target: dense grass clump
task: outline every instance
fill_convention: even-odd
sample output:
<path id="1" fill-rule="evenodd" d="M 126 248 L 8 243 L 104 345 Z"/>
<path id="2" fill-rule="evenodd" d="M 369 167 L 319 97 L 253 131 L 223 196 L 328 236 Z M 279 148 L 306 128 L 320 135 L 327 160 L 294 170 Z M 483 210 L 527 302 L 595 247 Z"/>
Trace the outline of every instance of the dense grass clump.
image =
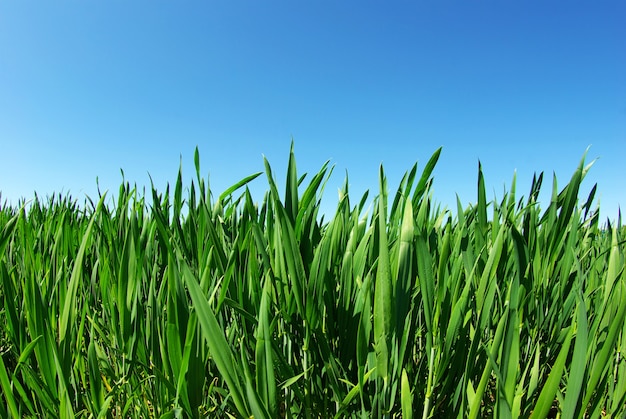
<path id="1" fill-rule="evenodd" d="M 568 184 L 559 191 L 554 180 L 551 203 L 543 211 L 536 202 L 544 176 L 534 178 L 528 197 L 516 199 L 515 183 L 500 202 L 487 202 L 482 172 L 479 165 L 477 204 L 451 212 L 433 207 L 431 196 L 432 172 L 441 152 L 437 149 L 418 178 L 416 165 L 404 176 L 395 194 L 390 196 L 381 166 L 379 193 L 372 202 L 373 213 L 364 212 L 367 194 L 354 204 L 345 185 L 335 212 L 325 222 L 319 211 L 322 191 L 332 171 L 326 163 L 310 180 L 297 174 L 293 148 L 289 158 L 285 192 L 281 195 L 266 161 L 268 191 L 261 203 L 254 203 L 246 184 L 261 174 L 251 175 L 215 198 L 200 175 L 198 152 L 195 156 L 197 178 L 185 192 L 180 172 L 172 194 L 152 189 L 152 203 L 124 182 L 111 208 L 104 195 L 81 206 L 69 198 L 36 199 L 27 208 L 4 206 L 0 211 L 0 417 L 256 417 L 520 417 L 624 417 L 626 413 L 626 311 L 625 232 L 620 222 L 601 226 L 592 205 L 595 187 L 581 206 L 579 187 L 588 169 L 582 160 Z"/>

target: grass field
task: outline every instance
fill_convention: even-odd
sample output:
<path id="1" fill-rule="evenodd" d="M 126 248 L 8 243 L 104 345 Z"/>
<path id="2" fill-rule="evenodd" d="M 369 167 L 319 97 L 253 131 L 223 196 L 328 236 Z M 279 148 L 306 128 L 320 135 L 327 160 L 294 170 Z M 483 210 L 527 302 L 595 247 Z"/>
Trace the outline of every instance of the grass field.
<path id="1" fill-rule="evenodd" d="M 195 156 L 197 179 L 187 187 L 180 172 L 173 190 L 151 191 L 150 201 L 124 181 L 113 203 L 104 195 L 80 205 L 69 197 L 36 198 L 28 207 L 2 205 L 0 216 L 0 417 L 165 417 L 325 418 L 330 417 L 506 417 L 619 418 L 626 416 L 626 317 L 625 227 L 602 222 L 593 203 L 595 186 L 589 196 L 579 197 L 579 186 L 588 169 L 582 160 L 565 187 L 553 180 L 551 202 L 542 209 L 537 202 L 544 176 L 534 177 L 530 192 L 518 198 L 514 182 L 500 202 L 487 202 L 482 171 L 478 167 L 476 204 L 449 211 L 433 206 L 431 176 L 441 150 L 437 150 L 418 175 L 417 165 L 408 171 L 395 191 L 389 189 L 381 166 L 377 196 L 350 197 L 347 178 L 334 214 L 320 216 L 320 200 L 331 169 L 327 162 L 314 176 L 299 176 L 292 147 L 282 194 L 266 161 L 267 192 L 261 202 L 254 202 L 245 185 L 261 173 L 246 178 L 218 196 L 208 189 L 201 175 L 198 151 Z"/>

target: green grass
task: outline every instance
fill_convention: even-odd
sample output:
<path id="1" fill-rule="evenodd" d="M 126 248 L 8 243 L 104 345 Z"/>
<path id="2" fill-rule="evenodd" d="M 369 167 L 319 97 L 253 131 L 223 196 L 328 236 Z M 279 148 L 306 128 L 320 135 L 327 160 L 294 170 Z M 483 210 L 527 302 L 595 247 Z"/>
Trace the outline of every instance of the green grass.
<path id="1" fill-rule="evenodd" d="M 111 205 L 105 195 L 79 205 L 69 197 L 56 196 L 0 210 L 0 398 L 0 417 L 268 417 L 504 417 L 623 417 L 626 413 L 626 315 L 625 230 L 621 223 L 601 225 L 593 200 L 596 188 L 581 201 L 578 189 L 589 168 L 582 159 L 568 184 L 559 189 L 554 178 L 551 202 L 543 211 L 537 202 L 544 176 L 535 176 L 528 196 L 517 198 L 515 180 L 501 201 L 487 202 L 482 167 L 478 167 L 477 204 L 448 211 L 432 204 L 432 173 L 441 152 L 437 150 L 418 176 L 417 164 L 407 172 L 392 194 L 382 167 L 371 213 L 365 212 L 368 194 L 353 201 L 345 181 L 335 213 L 320 215 L 320 199 L 332 170 L 327 163 L 312 177 L 298 175 L 292 146 L 282 195 L 266 161 L 267 192 L 260 203 L 254 202 L 246 184 L 262 174 L 250 175 L 217 197 L 202 179 L 197 149 L 195 156 L 197 179 L 185 187 L 180 171 L 173 191 L 151 189 L 151 203 L 125 182 Z"/>

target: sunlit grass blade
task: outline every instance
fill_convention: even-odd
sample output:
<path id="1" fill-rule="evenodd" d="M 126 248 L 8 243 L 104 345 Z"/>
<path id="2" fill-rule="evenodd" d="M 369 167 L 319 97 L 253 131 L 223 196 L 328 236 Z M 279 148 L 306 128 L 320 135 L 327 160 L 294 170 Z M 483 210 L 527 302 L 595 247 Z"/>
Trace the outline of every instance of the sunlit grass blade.
<path id="1" fill-rule="evenodd" d="M 392 284 L 387 239 L 386 224 L 386 210 L 383 196 L 379 197 L 377 218 L 378 228 L 378 260 L 374 290 L 374 316 L 373 320 L 374 336 L 374 345 L 376 350 L 377 366 L 377 375 L 382 378 L 386 386 L 388 381 L 389 355 L 389 340 L 391 336 L 392 314 L 391 304 L 392 300 Z M 381 166 L 380 177 L 380 181 L 381 193 L 384 188 L 384 174 Z"/>
<path id="2" fill-rule="evenodd" d="M 0 235 L 0 255 L 4 254 L 5 249 L 14 231 L 18 221 L 19 217 L 19 213 L 12 216 L 2 227 Z"/>
<path id="3" fill-rule="evenodd" d="M 588 343 L 588 330 L 587 311 L 581 295 L 577 295 L 577 310 L 576 335 L 572 357 L 570 371 L 567 384 L 567 388 L 563 405 L 563 418 L 566 419 L 574 418 L 575 413 L 580 403 L 579 396 L 580 398 L 587 367 L 587 362 L 586 355 Z"/>
<path id="4" fill-rule="evenodd" d="M 407 374 L 405 369 L 403 369 L 401 379 L 401 403 L 402 415 L 403 419 L 411 419 L 413 414 L 412 399 L 411 389 L 409 383 Z"/>
<path id="5" fill-rule="evenodd" d="M 250 412 L 244 400 L 244 393 L 241 382 L 242 373 L 237 371 L 234 357 L 222 330 L 217 321 L 213 312 L 196 279 L 193 274 L 184 263 L 182 269 L 183 278 L 188 289 L 202 329 L 212 357 L 223 378 L 226 382 L 234 402 L 235 406 L 240 414 L 246 417 L 250 417 Z"/>
<path id="6" fill-rule="evenodd" d="M 2 388 L 7 405 L 10 413 L 13 418 L 19 418 L 20 416 L 18 411 L 17 404 L 12 391 L 11 384 L 5 364 L 1 355 L 0 357 L 0 384 Z"/>
<path id="7" fill-rule="evenodd" d="M 294 151 L 294 145 L 292 140 L 288 163 L 285 194 L 285 211 L 294 226 L 298 213 L 298 181 L 295 158 Z"/>
<path id="8" fill-rule="evenodd" d="M 249 183 L 258 177 L 263 173 L 258 171 L 257 173 L 247 176 L 225 190 L 218 198 L 218 202 L 224 202 L 228 196 L 233 195 L 231 194 Z"/>
<path id="9" fill-rule="evenodd" d="M 611 358 L 614 348 L 615 343 L 619 336 L 620 329 L 625 321 L 626 311 L 626 304 L 621 303 L 617 312 L 614 316 L 610 318 L 610 325 L 605 338 L 602 342 L 597 342 L 600 346 L 590 367 L 589 379 L 588 379 L 582 406 L 588 406 L 599 382 L 604 374 L 606 374 L 610 367 L 609 359 Z M 626 295 L 626 285 L 622 282 L 613 290 L 621 296 Z"/>
<path id="10" fill-rule="evenodd" d="M 468 418 L 474 419 L 478 417 L 482 404 L 483 397 L 486 390 L 489 378 L 492 372 L 493 367 L 491 363 L 487 362 L 483 371 L 478 385 L 473 392 L 469 405 L 470 410 L 469 411 Z M 507 316 L 503 316 L 499 322 L 491 345 L 490 356 L 492 359 L 496 358 L 501 345 L 507 320 Z M 468 383 L 470 387 L 472 383 Z"/>
<path id="11" fill-rule="evenodd" d="M 274 364 L 272 342 L 272 333 L 270 325 L 270 312 L 271 285 L 270 278 L 266 276 L 259 309 L 259 322 L 256 334 L 257 339 L 255 352 L 256 370 L 256 386 L 270 416 L 276 417 L 277 413 L 277 391 L 276 380 L 274 372 Z"/>
<path id="12" fill-rule="evenodd" d="M 76 257 L 68 285 L 68 291 L 66 295 L 61 315 L 59 321 L 59 342 L 63 342 L 67 333 L 68 322 L 73 321 L 74 323 L 75 317 L 77 294 L 79 283 L 83 278 L 82 276 L 83 268 L 83 260 L 88 242 L 90 238 L 93 225 L 96 219 L 96 215 L 94 213 L 83 235 Z M 105 195 L 100 200 L 98 207 L 100 207 L 104 201 Z"/>
<path id="13" fill-rule="evenodd" d="M 412 203 L 414 208 L 418 208 L 419 203 L 422 198 L 424 193 L 426 190 L 433 171 L 439 159 L 442 150 L 442 146 L 435 151 L 426 164 L 415 190 L 412 199 Z"/>
<path id="14" fill-rule="evenodd" d="M 88 368 L 90 380 L 90 390 L 92 402 L 94 407 L 94 411 L 98 413 L 101 412 L 104 402 L 104 394 L 102 386 L 102 382 L 98 359 L 96 354 L 95 341 L 91 338 L 88 348 Z M 91 333 L 92 337 L 94 336 L 94 331 L 92 326 Z"/>
<path id="15" fill-rule="evenodd" d="M 411 319 L 409 315 L 415 277 L 414 270 L 414 250 L 413 246 L 414 236 L 413 211 L 411 201 L 407 199 L 405 203 L 404 215 L 402 219 L 400 238 L 400 244 L 395 285 L 395 308 L 395 334 L 398 339 L 399 352 L 398 355 L 398 368 L 402 367 L 401 363 L 404 361 L 406 349 L 409 344 L 409 340 L 412 335 L 412 330 Z"/>
<path id="16" fill-rule="evenodd" d="M 545 384 L 540 393 L 531 416 L 531 419 L 538 418 L 543 418 L 547 417 L 549 411 L 553 404 L 558 390 L 565 365 L 567 359 L 572 338 L 573 331 L 571 328 L 567 334 L 560 350 L 557 358 L 553 365 Z"/>

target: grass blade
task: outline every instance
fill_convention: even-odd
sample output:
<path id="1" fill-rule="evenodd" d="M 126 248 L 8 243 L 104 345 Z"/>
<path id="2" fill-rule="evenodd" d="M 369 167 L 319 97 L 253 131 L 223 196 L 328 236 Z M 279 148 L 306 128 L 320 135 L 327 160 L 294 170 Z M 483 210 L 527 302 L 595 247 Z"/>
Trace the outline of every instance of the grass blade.
<path id="1" fill-rule="evenodd" d="M 212 357 L 220 373 L 227 384 L 235 405 L 238 411 L 242 416 L 249 417 L 251 413 L 244 401 L 243 395 L 244 393 L 240 379 L 242 375 L 234 362 L 234 357 L 222 330 L 199 285 L 193 274 L 184 262 L 182 268 L 183 277 L 188 289 L 202 329 Z"/>

